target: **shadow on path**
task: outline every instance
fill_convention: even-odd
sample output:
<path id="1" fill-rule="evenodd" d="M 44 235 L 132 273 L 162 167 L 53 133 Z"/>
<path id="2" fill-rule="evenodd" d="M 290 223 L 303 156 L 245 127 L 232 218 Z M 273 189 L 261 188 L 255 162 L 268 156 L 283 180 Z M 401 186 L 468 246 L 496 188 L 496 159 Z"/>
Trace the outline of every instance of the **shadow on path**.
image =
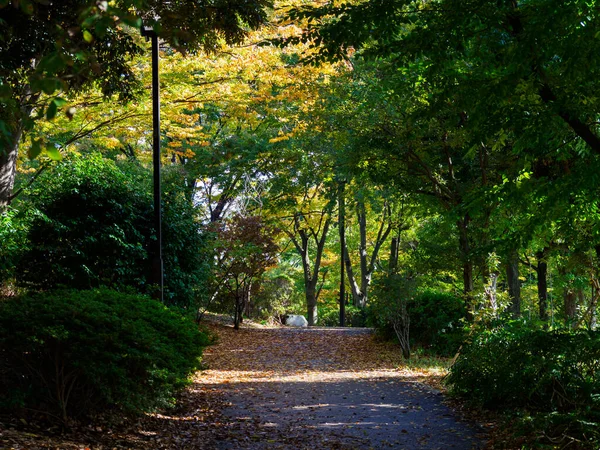
<path id="1" fill-rule="evenodd" d="M 396 362 L 379 358 L 377 345 L 368 329 L 281 329 L 243 330 L 238 334 L 220 329 L 221 343 L 212 349 L 206 360 L 211 368 L 198 380 L 207 390 L 224 399 L 227 405 L 223 410 L 223 429 L 216 435 L 215 449 L 386 449 L 484 449 L 484 436 L 480 427 L 460 421 L 453 411 L 442 403 L 443 397 L 439 392 L 411 379 L 406 373 L 396 369 Z"/>

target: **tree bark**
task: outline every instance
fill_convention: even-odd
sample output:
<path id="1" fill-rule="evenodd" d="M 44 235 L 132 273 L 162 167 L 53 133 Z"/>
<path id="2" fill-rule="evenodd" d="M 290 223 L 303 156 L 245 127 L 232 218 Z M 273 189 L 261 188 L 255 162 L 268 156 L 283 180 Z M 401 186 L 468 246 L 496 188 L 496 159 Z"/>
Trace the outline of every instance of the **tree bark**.
<path id="1" fill-rule="evenodd" d="M 307 316 L 308 325 L 313 326 L 317 324 L 318 320 L 318 312 L 316 290 L 314 284 L 307 285 L 305 290 L 306 294 Z"/>
<path id="2" fill-rule="evenodd" d="M 577 291 L 571 288 L 566 288 L 564 296 L 564 302 L 565 320 L 567 323 L 575 320 L 577 308 Z"/>
<path id="3" fill-rule="evenodd" d="M 537 267 L 535 268 L 537 276 L 537 287 L 538 295 L 539 315 L 540 319 L 544 322 L 548 320 L 548 313 L 547 309 L 548 301 L 547 278 L 547 264 L 546 257 L 548 248 L 544 248 L 543 250 L 536 252 Z"/>
<path id="4" fill-rule="evenodd" d="M 517 250 L 512 250 L 509 255 L 507 262 L 507 281 L 510 300 L 509 308 L 515 318 L 521 315 L 521 299 L 519 273 L 519 262 Z"/>
<path id="5" fill-rule="evenodd" d="M 470 246 L 468 236 L 468 227 L 471 219 L 467 213 L 463 218 L 456 223 L 459 231 L 459 248 L 461 257 L 463 264 L 463 292 L 465 296 L 465 300 L 468 318 L 472 320 L 472 315 L 473 301 L 472 297 L 474 288 L 473 271 L 473 265 L 470 253 Z"/>
<path id="6" fill-rule="evenodd" d="M 340 327 L 345 327 L 345 275 L 344 271 L 345 259 L 345 250 L 346 246 L 345 237 L 345 182 L 341 181 L 338 202 L 338 225 L 340 241 L 341 262 L 340 265 L 340 278 L 339 301 L 339 323 Z"/>
<path id="7" fill-rule="evenodd" d="M 368 265 L 367 248 L 366 212 L 364 201 L 357 202 L 357 215 L 359 226 L 360 241 L 359 250 L 361 274 L 361 283 L 360 288 L 362 295 L 357 300 L 359 301 L 354 305 L 360 308 L 365 308 L 368 298 L 368 289 L 370 282 L 372 273 L 369 269 Z"/>
<path id="8" fill-rule="evenodd" d="M 20 120 L 16 126 L 13 137 L 10 144 L 10 147 L 6 148 L 3 153 L 0 154 L 0 211 L 6 208 L 11 203 L 15 179 L 17 160 L 20 140 L 22 136 L 23 130 Z"/>
<path id="9" fill-rule="evenodd" d="M 367 225 L 366 210 L 364 201 L 358 200 L 356 207 L 360 239 L 359 248 L 360 270 L 360 286 L 357 282 L 352 267 L 347 246 L 345 244 L 345 260 L 348 277 L 353 297 L 353 302 L 355 307 L 362 308 L 366 306 L 368 299 L 368 292 L 374 270 L 376 261 L 381 247 L 389 235 L 392 229 L 391 212 L 389 205 L 386 204 L 381 220 L 376 240 L 370 258 L 367 249 Z"/>
<path id="10" fill-rule="evenodd" d="M 390 252 L 389 263 L 388 268 L 388 272 L 390 275 L 395 273 L 397 269 L 398 259 L 399 237 L 393 237 L 391 241 Z"/>

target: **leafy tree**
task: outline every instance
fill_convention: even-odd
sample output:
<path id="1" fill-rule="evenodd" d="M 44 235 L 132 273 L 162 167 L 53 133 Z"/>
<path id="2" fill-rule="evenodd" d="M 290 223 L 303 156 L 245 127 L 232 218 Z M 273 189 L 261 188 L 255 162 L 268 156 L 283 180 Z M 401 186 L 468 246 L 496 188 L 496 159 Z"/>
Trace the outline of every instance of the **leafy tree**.
<path id="1" fill-rule="evenodd" d="M 238 214 L 229 221 L 218 224 L 216 252 L 218 278 L 221 278 L 222 291 L 229 295 L 233 302 L 234 329 L 238 329 L 243 319 L 243 313 L 248 304 L 251 291 L 253 286 L 270 266 L 274 265 L 277 259 L 278 247 L 274 239 L 276 231 L 272 227 L 268 226 L 257 216 L 244 217 Z"/>
<path id="2" fill-rule="evenodd" d="M 156 0 L 122 0 L 115 2 L 98 2 L 87 0 L 73 0 L 53 4 L 35 1 L 9 2 L 0 3 L 0 36 L 2 41 L 0 75 L 0 136 L 2 140 L 2 152 L 0 156 L 0 208 L 11 202 L 19 144 L 24 133 L 31 130 L 37 118 L 53 119 L 66 102 L 57 92 L 78 92 L 96 84 L 106 98 L 117 94 L 124 102 L 134 97 L 139 87 L 138 78 L 128 63 L 142 51 L 141 40 L 132 36 L 130 27 L 139 28 L 144 18 L 166 42 L 182 51 L 213 50 L 221 37 L 228 42 L 240 42 L 245 35 L 247 27 L 254 28 L 264 21 L 267 1 L 243 2 L 225 0 L 209 5 L 191 1 L 168 3 Z M 37 157 L 44 147 L 49 156 L 57 157 L 55 146 L 40 138 L 31 140 L 30 157 Z M 72 116 L 74 111 L 68 108 L 67 115 Z"/>

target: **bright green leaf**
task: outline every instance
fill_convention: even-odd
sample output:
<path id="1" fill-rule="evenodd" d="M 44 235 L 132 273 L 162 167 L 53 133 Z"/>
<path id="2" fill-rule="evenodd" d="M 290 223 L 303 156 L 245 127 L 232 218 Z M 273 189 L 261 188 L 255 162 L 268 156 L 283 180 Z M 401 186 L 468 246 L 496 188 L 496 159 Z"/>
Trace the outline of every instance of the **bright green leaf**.
<path id="1" fill-rule="evenodd" d="M 93 41 L 93 37 L 91 33 L 87 30 L 84 30 L 83 33 L 83 37 L 86 42 L 90 43 Z"/>
<path id="2" fill-rule="evenodd" d="M 53 161 L 58 161 L 62 160 L 62 155 L 58 149 L 54 144 L 50 143 L 49 142 L 46 146 L 46 153 L 50 159 L 55 160 Z"/>
<path id="3" fill-rule="evenodd" d="M 60 97 L 56 97 L 51 101 L 55 103 L 57 107 L 61 107 L 65 106 L 68 102 L 64 99 Z"/>

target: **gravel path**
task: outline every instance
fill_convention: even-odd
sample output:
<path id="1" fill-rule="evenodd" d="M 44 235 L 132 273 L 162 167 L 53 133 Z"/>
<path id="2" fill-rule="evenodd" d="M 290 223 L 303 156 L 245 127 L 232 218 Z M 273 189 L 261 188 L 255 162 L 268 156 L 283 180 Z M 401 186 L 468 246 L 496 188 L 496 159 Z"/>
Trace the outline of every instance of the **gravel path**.
<path id="1" fill-rule="evenodd" d="M 418 381 L 405 371 L 397 369 L 399 360 L 385 352 L 384 345 L 376 343 L 369 329 L 353 329 L 309 328 L 243 329 L 236 332 L 227 328 L 219 328 L 220 343 L 207 351 L 205 360 L 210 369 L 202 374 L 200 382 L 209 395 L 217 396 L 225 401 L 225 407 L 221 410 L 223 425 L 215 437 L 214 447 L 222 449 L 465 449 L 484 448 L 485 437 L 477 425 L 463 422 L 442 402 L 443 396 L 437 391 Z"/>

